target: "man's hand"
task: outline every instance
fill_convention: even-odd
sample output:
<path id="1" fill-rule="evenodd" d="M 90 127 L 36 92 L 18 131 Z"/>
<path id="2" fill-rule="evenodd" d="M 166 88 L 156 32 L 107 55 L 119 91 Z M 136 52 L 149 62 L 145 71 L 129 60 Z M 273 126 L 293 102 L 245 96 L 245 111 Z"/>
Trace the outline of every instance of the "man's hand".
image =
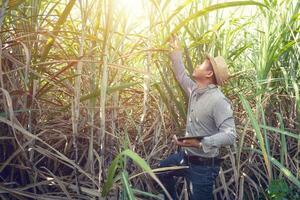
<path id="1" fill-rule="evenodd" d="M 199 140 L 195 139 L 190 139 L 179 141 L 178 142 L 177 137 L 175 134 L 172 139 L 174 143 L 180 146 L 187 147 L 188 147 L 200 148 L 201 142 L 200 144 Z"/>
<path id="2" fill-rule="evenodd" d="M 177 37 L 174 33 L 174 36 L 173 34 L 170 40 L 169 45 L 172 51 L 175 50 L 179 50 L 180 48 L 179 42 Z"/>

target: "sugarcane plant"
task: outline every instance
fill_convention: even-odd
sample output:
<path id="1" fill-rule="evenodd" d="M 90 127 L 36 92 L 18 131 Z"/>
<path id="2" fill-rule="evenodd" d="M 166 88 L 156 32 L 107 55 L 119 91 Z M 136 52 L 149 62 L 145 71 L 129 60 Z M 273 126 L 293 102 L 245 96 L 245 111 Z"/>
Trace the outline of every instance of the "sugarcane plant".
<path id="1" fill-rule="evenodd" d="M 291 0 L 263 0 L 259 1 L 245 0 L 238 1 L 192 0 L 179 1 L 157 0 L 82 0 L 78 1 L 72 0 L 3 0 L 0 4 L 0 89 L 1 93 L 0 118 L 0 199 L 102 199 L 106 198 L 133 199 L 161 199 L 161 194 L 167 192 L 155 174 L 177 168 L 157 169 L 158 162 L 176 149 L 170 142 L 174 134 L 184 134 L 188 99 L 171 70 L 169 39 L 176 34 L 182 47 L 184 65 L 190 77 L 195 66 L 203 61 L 205 53 L 224 56 L 229 64 L 231 76 L 227 85 L 221 89 L 232 102 L 238 137 L 236 145 L 222 148 L 221 154 L 225 160 L 215 183 L 214 194 L 215 199 L 299 199 L 300 100 L 299 93 L 300 78 L 299 61 L 300 2 Z M 182 200 L 185 192 L 181 179 L 178 183 L 178 191 Z"/>

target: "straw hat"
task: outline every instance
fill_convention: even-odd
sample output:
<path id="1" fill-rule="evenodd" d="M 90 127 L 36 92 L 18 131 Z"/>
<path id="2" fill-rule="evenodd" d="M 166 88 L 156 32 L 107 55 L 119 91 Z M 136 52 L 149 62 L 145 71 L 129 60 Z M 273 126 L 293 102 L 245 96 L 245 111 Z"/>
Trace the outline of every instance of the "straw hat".
<path id="1" fill-rule="evenodd" d="M 229 77 L 229 73 L 227 63 L 226 65 L 225 59 L 221 56 L 214 57 L 214 58 L 209 55 L 210 54 L 205 54 L 205 57 L 210 60 L 210 61 L 212 65 L 215 76 L 217 83 L 217 84 L 221 86 L 225 84 Z"/>

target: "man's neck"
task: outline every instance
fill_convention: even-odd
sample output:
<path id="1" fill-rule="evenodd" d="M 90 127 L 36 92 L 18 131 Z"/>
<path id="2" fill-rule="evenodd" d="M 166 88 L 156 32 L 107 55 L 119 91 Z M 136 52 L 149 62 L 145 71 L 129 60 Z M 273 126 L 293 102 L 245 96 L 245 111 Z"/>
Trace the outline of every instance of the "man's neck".
<path id="1" fill-rule="evenodd" d="M 196 81 L 198 88 L 203 89 L 204 89 L 208 87 L 208 85 L 213 84 L 215 84 L 213 82 L 209 81 L 202 82 L 200 81 Z"/>

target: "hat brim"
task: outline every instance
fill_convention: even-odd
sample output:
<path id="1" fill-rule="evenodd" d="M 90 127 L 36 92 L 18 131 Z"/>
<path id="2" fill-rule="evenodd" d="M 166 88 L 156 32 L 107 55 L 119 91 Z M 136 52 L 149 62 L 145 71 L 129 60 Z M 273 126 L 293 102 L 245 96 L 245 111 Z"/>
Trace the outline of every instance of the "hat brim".
<path id="1" fill-rule="evenodd" d="M 212 57 L 207 53 L 205 53 L 204 57 L 205 55 L 205 59 L 206 58 L 211 62 L 213 69 L 216 80 L 218 85 L 222 85 L 221 81 L 219 79 L 219 73 L 218 68 L 216 62 L 213 57 Z"/>

